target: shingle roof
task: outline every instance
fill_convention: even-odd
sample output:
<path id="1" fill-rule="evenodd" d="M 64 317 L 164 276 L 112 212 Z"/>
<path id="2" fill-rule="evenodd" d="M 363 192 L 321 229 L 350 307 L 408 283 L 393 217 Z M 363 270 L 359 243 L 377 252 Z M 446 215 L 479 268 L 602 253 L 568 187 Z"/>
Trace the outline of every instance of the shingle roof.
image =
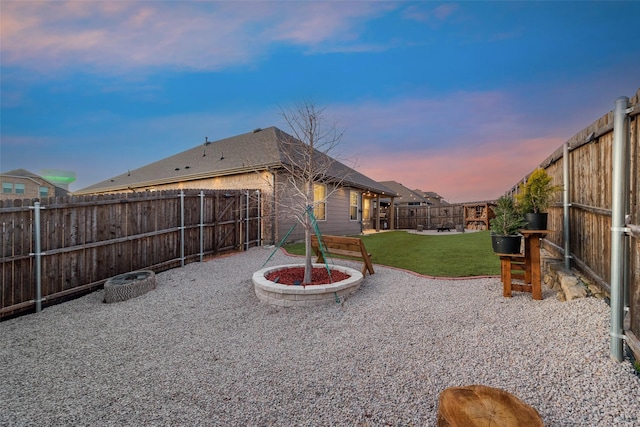
<path id="1" fill-rule="evenodd" d="M 380 183 L 386 187 L 388 187 L 399 195 L 395 202 L 398 203 L 403 203 L 418 202 L 422 204 L 426 204 L 429 203 L 428 200 L 419 194 L 412 190 L 395 181 L 381 181 Z"/>
<path id="2" fill-rule="evenodd" d="M 30 178 L 34 181 L 39 182 L 43 182 L 53 186 L 55 190 L 55 196 L 63 196 L 68 194 L 68 190 L 61 187 L 37 174 L 22 168 L 0 173 L 0 176 Z"/>
<path id="3" fill-rule="evenodd" d="M 16 169 L 6 172 L 4 172 L 0 173 L 0 175 L 6 176 L 25 177 L 34 177 L 42 179 L 45 179 L 40 176 L 36 174 L 25 169 L 19 168 L 20 169 Z"/>
<path id="4" fill-rule="evenodd" d="M 187 181 L 281 167 L 289 161 L 282 151 L 282 145 L 278 141 L 293 140 L 291 136 L 276 127 L 264 129 L 257 129 L 251 132 L 220 140 L 203 144 L 166 158 L 119 175 L 79 190 L 75 194 L 85 194 L 96 192 L 125 190 L 131 188 L 172 183 L 180 181 Z M 390 189 L 335 160 L 330 166 L 327 179 L 343 180 L 343 183 L 362 189 L 387 194 L 396 195 Z M 315 155 L 321 162 L 329 157 L 316 151 Z"/>

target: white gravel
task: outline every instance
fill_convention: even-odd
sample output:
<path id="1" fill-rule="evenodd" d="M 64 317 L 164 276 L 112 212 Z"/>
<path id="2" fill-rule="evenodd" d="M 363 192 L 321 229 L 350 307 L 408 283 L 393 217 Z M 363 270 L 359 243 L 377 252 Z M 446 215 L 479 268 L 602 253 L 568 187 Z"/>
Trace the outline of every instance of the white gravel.
<path id="1" fill-rule="evenodd" d="M 435 426 L 438 395 L 445 387 L 477 383 L 505 389 L 537 409 L 548 426 L 640 426 L 640 381 L 629 362 L 617 363 L 610 360 L 608 342 L 609 307 L 599 299 L 584 299 L 560 304 L 549 289 L 544 291 L 544 301 L 533 301 L 529 294 L 515 292 L 512 299 L 503 298 L 498 278 L 463 280 L 434 280 L 379 266 L 359 290 L 342 304 L 320 307 L 280 309 L 260 303 L 254 295 L 251 274 L 260 268 L 271 252 L 264 247 L 158 274 L 158 288 L 140 297 L 120 303 L 104 304 L 102 291 L 22 317 L 0 323 L 0 426 L 49 425 L 100 426 L 141 425 L 266 426 L 270 425 L 339 426 Z M 268 265 L 290 263 L 292 258 L 278 252 Z"/>

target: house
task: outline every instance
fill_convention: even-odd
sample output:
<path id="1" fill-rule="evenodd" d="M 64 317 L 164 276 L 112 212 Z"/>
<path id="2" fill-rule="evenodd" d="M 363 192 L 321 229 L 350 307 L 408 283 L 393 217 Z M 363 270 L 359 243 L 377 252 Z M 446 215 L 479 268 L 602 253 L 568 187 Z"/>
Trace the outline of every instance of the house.
<path id="1" fill-rule="evenodd" d="M 269 127 L 213 142 L 209 141 L 185 151 L 95 184 L 73 193 L 77 195 L 185 189 L 245 189 L 260 191 L 263 222 L 262 235 L 266 243 L 277 243 L 287 236 L 287 241 L 300 240 L 304 234 L 302 227 L 293 227 L 297 218 L 305 214 L 305 209 L 295 188 L 302 183 L 296 180 L 292 170 L 301 170 L 305 166 L 303 156 L 308 146 L 276 127 Z M 316 150 L 313 156 L 313 163 L 320 166 L 321 174 L 314 177 L 314 199 L 316 203 L 313 210 L 320 230 L 323 234 L 344 235 L 358 234 L 367 229 L 380 229 L 379 198 L 397 196 L 392 190 L 336 160 Z"/>
<path id="2" fill-rule="evenodd" d="M 0 179 L 2 187 L 2 191 L 0 194 L 0 200 L 29 199 L 49 197 L 57 197 L 66 195 L 69 190 L 56 185 L 49 180 L 25 169 L 16 169 L 0 174 Z"/>
<path id="3" fill-rule="evenodd" d="M 382 181 L 379 183 L 396 192 L 399 196 L 394 198 L 394 205 L 399 206 L 426 206 L 430 204 L 427 198 L 424 197 L 419 191 L 411 190 L 396 181 Z M 389 202 L 388 198 L 382 202 Z"/>
<path id="4" fill-rule="evenodd" d="M 445 201 L 443 197 L 437 193 L 433 192 L 426 192 L 415 188 L 414 192 L 420 195 L 426 199 L 429 204 L 433 207 L 438 207 L 451 205 L 446 201 Z"/>

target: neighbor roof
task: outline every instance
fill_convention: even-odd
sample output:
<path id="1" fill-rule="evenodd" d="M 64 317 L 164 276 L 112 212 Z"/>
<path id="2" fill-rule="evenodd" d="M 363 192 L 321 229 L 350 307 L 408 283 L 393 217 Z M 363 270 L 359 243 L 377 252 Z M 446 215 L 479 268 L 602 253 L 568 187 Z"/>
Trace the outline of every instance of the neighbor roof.
<path id="1" fill-rule="evenodd" d="M 30 179 L 40 185 L 43 182 L 53 186 L 55 190 L 55 196 L 63 196 L 68 194 L 68 190 L 65 189 L 46 179 L 39 175 L 25 169 L 21 168 L 0 173 L 0 176 L 13 177 L 26 178 Z"/>
<path id="2" fill-rule="evenodd" d="M 427 204 L 432 204 L 428 200 L 421 195 L 410 189 L 395 181 L 381 181 L 380 184 L 381 184 L 397 193 L 399 196 L 395 201 L 395 203 L 404 203 L 417 202 Z"/>
<path id="3" fill-rule="evenodd" d="M 77 191 L 76 194 L 87 194 L 95 192 L 118 191 L 134 188 L 188 181 L 250 172 L 272 168 L 280 168 L 289 162 L 278 141 L 293 141 L 302 144 L 290 135 L 275 127 L 269 127 L 213 142 L 208 142 L 177 154 L 119 175 Z M 385 186 L 346 166 L 338 161 L 334 161 L 328 171 L 326 179 L 341 180 L 343 184 L 369 191 L 395 196 L 394 192 Z M 316 150 L 315 156 L 321 161 L 331 158 Z"/>

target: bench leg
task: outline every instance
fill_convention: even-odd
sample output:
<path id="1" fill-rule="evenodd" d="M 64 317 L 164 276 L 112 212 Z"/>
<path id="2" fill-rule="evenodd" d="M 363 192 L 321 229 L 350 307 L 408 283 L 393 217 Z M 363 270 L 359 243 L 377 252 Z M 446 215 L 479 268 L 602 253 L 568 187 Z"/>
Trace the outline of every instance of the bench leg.
<path id="1" fill-rule="evenodd" d="M 511 280 L 512 282 L 511 273 L 511 257 L 501 257 L 501 279 L 503 283 L 503 297 L 512 297 L 512 291 L 511 284 L 512 286 Z"/>

